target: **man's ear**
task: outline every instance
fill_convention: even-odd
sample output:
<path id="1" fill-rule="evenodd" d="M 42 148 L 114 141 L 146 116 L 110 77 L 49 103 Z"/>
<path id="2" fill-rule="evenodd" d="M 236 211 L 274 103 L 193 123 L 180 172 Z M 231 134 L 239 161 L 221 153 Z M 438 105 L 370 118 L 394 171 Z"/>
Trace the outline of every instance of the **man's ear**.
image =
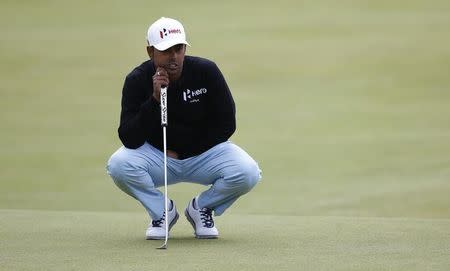
<path id="1" fill-rule="evenodd" d="M 146 47 L 149 58 L 152 59 L 153 57 L 154 50 L 153 46 L 148 46 Z"/>

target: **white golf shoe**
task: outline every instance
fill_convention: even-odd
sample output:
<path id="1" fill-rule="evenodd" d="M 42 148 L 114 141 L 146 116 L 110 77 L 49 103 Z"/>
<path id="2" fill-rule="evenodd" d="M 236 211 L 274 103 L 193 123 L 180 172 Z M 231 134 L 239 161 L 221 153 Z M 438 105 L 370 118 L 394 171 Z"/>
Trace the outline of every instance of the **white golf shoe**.
<path id="1" fill-rule="evenodd" d="M 146 231 L 146 239 L 149 240 L 160 240 L 165 239 L 165 211 L 161 219 L 157 220 L 152 220 L 151 224 L 149 226 Z M 168 213 L 169 231 L 174 225 L 177 221 L 179 217 L 175 204 L 171 199 L 168 205 L 168 209 L 169 209 Z"/>
<path id="2" fill-rule="evenodd" d="M 198 208 L 196 203 L 197 197 L 190 201 L 185 211 L 185 214 L 188 220 L 191 224 L 194 229 L 195 237 L 199 239 L 215 239 L 219 237 L 219 233 L 217 229 L 214 224 L 212 216 L 212 209 L 206 208 Z"/>

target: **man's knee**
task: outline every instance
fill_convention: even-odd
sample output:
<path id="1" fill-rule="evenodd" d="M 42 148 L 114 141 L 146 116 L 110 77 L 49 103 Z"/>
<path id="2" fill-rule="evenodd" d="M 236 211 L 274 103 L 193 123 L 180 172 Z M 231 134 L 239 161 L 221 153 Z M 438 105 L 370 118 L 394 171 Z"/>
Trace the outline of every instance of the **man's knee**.
<path id="1" fill-rule="evenodd" d="M 124 179 L 124 169 L 126 165 L 126 160 L 123 154 L 119 151 L 113 154 L 108 161 L 106 169 L 107 169 L 107 173 L 114 179 L 112 180 L 119 180 Z"/>
<path id="2" fill-rule="evenodd" d="M 259 181 L 261 178 L 261 171 L 258 165 L 255 161 L 248 161 L 248 162 L 240 164 L 238 169 L 237 172 L 236 179 L 236 183 L 239 187 L 242 192 L 245 193 L 249 192 Z"/>
<path id="3" fill-rule="evenodd" d="M 142 167 L 140 164 L 140 161 L 128 153 L 125 149 L 120 149 L 112 155 L 109 160 L 107 164 L 107 172 L 113 179 L 116 183 L 126 181 L 140 172 Z"/>

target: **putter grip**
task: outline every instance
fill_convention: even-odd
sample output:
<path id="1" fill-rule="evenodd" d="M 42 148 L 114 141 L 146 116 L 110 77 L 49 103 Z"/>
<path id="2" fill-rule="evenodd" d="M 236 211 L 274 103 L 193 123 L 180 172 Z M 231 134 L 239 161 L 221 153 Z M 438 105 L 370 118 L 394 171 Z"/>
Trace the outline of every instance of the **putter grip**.
<path id="1" fill-rule="evenodd" d="M 161 126 L 165 127 L 168 125 L 167 112 L 167 87 L 161 87 L 160 94 L 160 99 L 161 117 Z"/>

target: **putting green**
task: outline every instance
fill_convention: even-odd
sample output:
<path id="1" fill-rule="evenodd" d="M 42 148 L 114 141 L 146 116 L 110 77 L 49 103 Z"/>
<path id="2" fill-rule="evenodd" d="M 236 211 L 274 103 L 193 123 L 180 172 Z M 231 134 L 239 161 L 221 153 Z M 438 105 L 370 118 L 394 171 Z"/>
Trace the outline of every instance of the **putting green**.
<path id="1" fill-rule="evenodd" d="M 218 218 L 217 222 L 221 229 L 221 238 L 217 240 L 198 240 L 193 237 L 191 227 L 184 218 L 173 228 L 168 250 L 164 251 L 155 249 L 162 241 L 144 241 L 145 219 L 142 214 L 134 213 L 0 210 L 1 241 L 2 270 L 197 270 L 201 269 L 220 270 L 378 270 L 447 270 L 450 266 L 449 250 L 450 238 L 449 231 L 450 219 L 379 218 L 288 216 L 262 215 L 230 215 L 225 219 Z"/>

